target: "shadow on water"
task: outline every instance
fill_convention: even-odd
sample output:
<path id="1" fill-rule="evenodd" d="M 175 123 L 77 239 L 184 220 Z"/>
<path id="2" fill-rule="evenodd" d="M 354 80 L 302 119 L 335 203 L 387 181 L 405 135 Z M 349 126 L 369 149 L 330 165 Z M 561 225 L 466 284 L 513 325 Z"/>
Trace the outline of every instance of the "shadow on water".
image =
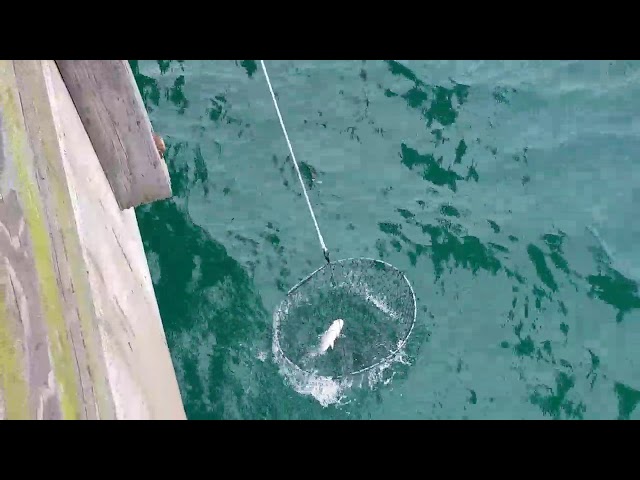
<path id="1" fill-rule="evenodd" d="M 410 68 L 396 61 L 385 61 L 386 72 L 408 84 L 406 91 L 384 87 L 364 65 L 358 74 L 362 82 L 377 84 L 382 96 L 377 99 L 371 91 L 362 90 L 357 121 L 366 119 L 374 102 L 401 102 L 423 120 L 431 146 L 398 141 L 397 167 L 425 184 L 423 198 L 399 201 L 394 218 L 378 222 L 379 237 L 375 244 L 378 257 L 393 263 L 403 255 L 416 277 L 429 265 L 434 275 L 421 275 L 422 291 L 415 292 L 445 313 L 466 298 L 468 307 L 481 313 L 472 321 L 488 328 L 499 327 L 503 339 L 494 339 L 499 352 L 509 353 L 510 369 L 524 388 L 524 399 L 545 418 L 589 418 L 588 392 L 605 389 L 616 404 L 617 418 L 629 419 L 640 401 L 640 393 L 605 368 L 602 351 L 584 340 L 584 311 L 599 303 L 600 323 L 608 322 L 606 307 L 612 309 L 614 324 L 623 326 L 627 315 L 640 307 L 637 283 L 616 270 L 604 247 L 594 240 L 585 248 L 585 237 L 571 236 L 556 227 L 537 232 L 517 230 L 511 211 L 499 218 L 481 214 L 469 197 L 477 199 L 494 195 L 495 184 L 482 179 L 487 160 L 507 159 L 523 171 L 507 186 L 522 189 L 532 182 L 527 170 L 536 160 L 527 145 L 518 154 L 502 152 L 456 125 L 476 93 L 472 87 L 451 81 L 451 86 L 429 85 Z M 271 318 L 253 282 L 252 262 L 238 263 L 223 245 L 190 218 L 188 206 L 190 194 L 200 188 L 205 198 L 230 193 L 228 185 L 217 184 L 208 171 L 212 164 L 199 143 L 167 141 L 167 159 L 175 197 L 136 209 L 162 316 L 189 418 L 359 418 L 371 415 L 366 406 L 385 403 L 385 386 L 355 396 L 358 407 L 321 409 L 313 400 L 300 396 L 285 385 L 270 360 Z M 161 90 L 156 79 L 141 74 L 136 61 L 130 61 L 148 111 L 180 116 L 193 106 L 184 95 L 185 73 L 189 64 L 182 61 L 157 61 L 161 76 L 172 72 L 173 83 Z M 466 375 L 461 357 L 456 368 L 447 375 L 464 387 L 465 408 L 451 407 L 453 417 L 483 416 L 473 410 L 495 401 L 484 394 L 488 386 L 475 384 Z M 209 121 L 238 127 L 238 137 L 253 127 L 230 114 L 230 105 L 224 94 L 218 94 L 202 107 Z M 422 320 L 410 344 L 412 361 L 429 348 L 434 353 L 430 328 L 436 326 L 445 335 L 446 325 L 438 325 L 437 313 L 422 310 Z M 292 283 L 277 228 L 269 222 L 262 238 L 268 241 L 282 266 L 276 280 L 281 293 Z M 517 89 L 496 86 L 489 94 L 497 108 L 508 109 Z M 297 185 L 290 185 L 290 159 L 268 154 L 284 179 L 284 186 L 299 195 Z M 400 366 L 393 381 L 409 382 L 426 373 L 409 366 Z M 234 61 L 246 79 L 260 79 L 256 61 Z M 256 241 L 236 234 L 233 238 L 245 245 L 247 251 L 269 263 L 271 256 L 259 253 Z M 319 173 L 311 164 L 301 163 L 306 185 L 312 190 Z M 367 120 L 372 132 L 388 141 L 388 131 L 371 119 Z M 437 409 L 420 406 L 421 416 L 438 417 Z M 571 253 L 590 251 L 590 260 L 578 262 Z M 321 119 L 314 127 L 326 131 L 334 127 Z M 487 294 L 496 310 L 487 309 Z M 363 129 L 358 137 L 352 139 L 361 144 Z M 393 197 L 390 186 L 383 195 Z M 445 390 L 444 383 L 431 387 Z"/>

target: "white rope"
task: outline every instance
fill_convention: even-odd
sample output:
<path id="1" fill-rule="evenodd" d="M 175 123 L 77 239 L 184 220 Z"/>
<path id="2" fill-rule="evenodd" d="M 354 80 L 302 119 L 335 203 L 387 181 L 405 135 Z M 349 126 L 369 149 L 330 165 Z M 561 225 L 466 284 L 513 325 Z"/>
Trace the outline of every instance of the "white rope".
<path id="1" fill-rule="evenodd" d="M 326 246 L 317 221 L 309 198 L 304 183 L 303 179 L 294 154 L 293 149 L 286 130 L 282 116 L 280 112 L 276 98 L 267 71 L 264 61 L 260 60 L 274 104 L 291 156 L 300 181 L 307 204 L 312 217 L 325 259 L 329 262 L 329 253 Z"/>

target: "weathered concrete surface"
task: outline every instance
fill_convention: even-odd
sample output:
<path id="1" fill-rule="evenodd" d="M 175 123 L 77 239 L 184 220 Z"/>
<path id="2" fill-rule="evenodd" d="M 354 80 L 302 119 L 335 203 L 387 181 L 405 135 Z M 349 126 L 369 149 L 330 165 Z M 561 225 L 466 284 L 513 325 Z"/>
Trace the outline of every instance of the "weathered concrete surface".
<path id="1" fill-rule="evenodd" d="M 153 138 L 151 125 L 128 61 L 124 60 L 57 60 L 56 63 L 104 170 L 120 207 L 124 209 L 170 197 L 172 193 L 167 166 L 161 158 Z"/>
<path id="2" fill-rule="evenodd" d="M 86 419 L 169 418 L 184 419 L 185 415 L 167 346 L 134 213 L 130 210 L 121 210 L 54 61 L 0 61 L 0 243 L 0 418 Z"/>

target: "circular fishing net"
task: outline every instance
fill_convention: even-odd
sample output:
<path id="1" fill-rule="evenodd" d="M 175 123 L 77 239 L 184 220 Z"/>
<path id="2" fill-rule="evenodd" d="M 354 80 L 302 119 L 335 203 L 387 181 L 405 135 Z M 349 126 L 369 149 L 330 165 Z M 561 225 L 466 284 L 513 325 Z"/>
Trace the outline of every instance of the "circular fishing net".
<path id="1" fill-rule="evenodd" d="M 404 346 L 414 326 L 416 315 L 416 301 L 414 291 L 405 275 L 388 263 L 379 260 L 360 258 L 335 261 L 321 267 L 292 288 L 274 314 L 274 349 L 279 350 L 284 357 L 304 371 L 334 378 L 360 373 L 382 363 L 393 356 Z M 321 337 L 336 319 L 344 319 L 343 327 L 332 348 L 328 348 L 321 355 L 310 355 L 310 352 L 317 351 Z"/>

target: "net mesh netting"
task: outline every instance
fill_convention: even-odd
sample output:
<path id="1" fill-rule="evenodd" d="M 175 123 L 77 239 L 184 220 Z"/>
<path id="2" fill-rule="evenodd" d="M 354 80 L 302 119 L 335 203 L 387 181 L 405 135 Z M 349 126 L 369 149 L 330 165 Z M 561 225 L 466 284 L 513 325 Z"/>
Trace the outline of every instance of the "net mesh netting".
<path id="1" fill-rule="evenodd" d="M 414 292 L 408 280 L 399 270 L 383 261 L 359 258 L 342 260 L 323 266 L 293 288 L 274 314 L 274 324 L 276 339 L 283 354 L 299 368 L 325 376 L 340 377 L 361 372 L 382 362 L 400 349 L 409 337 L 415 321 L 416 305 Z M 320 337 L 338 317 L 344 320 L 344 326 L 334 346 L 321 355 L 310 357 L 309 353 L 318 347 Z"/>

